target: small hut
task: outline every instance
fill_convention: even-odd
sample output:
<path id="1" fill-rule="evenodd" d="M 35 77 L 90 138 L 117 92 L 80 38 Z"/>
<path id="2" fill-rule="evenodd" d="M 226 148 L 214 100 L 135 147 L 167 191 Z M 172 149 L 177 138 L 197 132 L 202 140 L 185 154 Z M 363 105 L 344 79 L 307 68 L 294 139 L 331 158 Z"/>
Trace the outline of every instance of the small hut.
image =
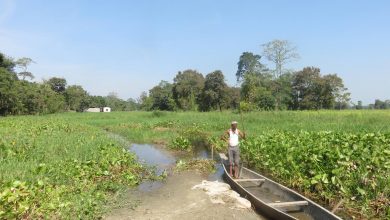
<path id="1" fill-rule="evenodd" d="M 102 112 L 111 112 L 111 108 L 109 107 L 103 107 L 102 110 Z"/>
<path id="2" fill-rule="evenodd" d="M 101 108 L 89 108 L 84 111 L 89 112 L 96 112 L 94 113 L 98 112 L 101 112 Z"/>

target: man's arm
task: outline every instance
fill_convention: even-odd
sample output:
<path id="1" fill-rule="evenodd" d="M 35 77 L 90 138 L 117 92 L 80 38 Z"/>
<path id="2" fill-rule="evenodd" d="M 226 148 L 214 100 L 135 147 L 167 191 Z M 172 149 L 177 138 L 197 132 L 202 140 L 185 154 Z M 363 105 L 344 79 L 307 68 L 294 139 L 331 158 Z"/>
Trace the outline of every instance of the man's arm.
<path id="1" fill-rule="evenodd" d="M 242 139 L 246 139 L 246 133 L 241 131 L 240 129 L 239 131 L 239 135 Z"/>
<path id="2" fill-rule="evenodd" d="M 229 139 L 227 138 L 229 134 L 229 131 L 225 131 L 223 134 L 222 136 L 221 134 L 221 140 L 226 141 Z"/>

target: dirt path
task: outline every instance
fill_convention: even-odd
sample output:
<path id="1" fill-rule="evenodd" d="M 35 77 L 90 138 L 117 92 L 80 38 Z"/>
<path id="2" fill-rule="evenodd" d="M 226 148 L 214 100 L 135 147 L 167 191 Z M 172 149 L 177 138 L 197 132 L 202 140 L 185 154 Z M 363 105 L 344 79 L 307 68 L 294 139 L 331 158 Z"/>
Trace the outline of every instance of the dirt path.
<path id="1" fill-rule="evenodd" d="M 134 208 L 129 205 L 119 209 L 114 210 L 110 213 L 108 213 L 104 219 L 110 220 L 117 219 L 148 219 L 152 220 L 159 219 L 188 220 L 197 219 L 241 219 L 245 220 L 260 219 L 265 219 L 255 213 L 252 209 L 246 210 L 235 210 L 230 208 L 229 204 L 213 204 L 206 193 L 200 190 L 192 190 L 191 188 L 196 185 L 201 183 L 206 177 L 196 173 L 188 171 L 177 174 L 174 174 L 168 177 L 165 184 L 159 189 L 148 192 L 142 192 L 135 190 L 128 192 L 128 200 L 135 202 L 139 201 L 138 206 Z"/>

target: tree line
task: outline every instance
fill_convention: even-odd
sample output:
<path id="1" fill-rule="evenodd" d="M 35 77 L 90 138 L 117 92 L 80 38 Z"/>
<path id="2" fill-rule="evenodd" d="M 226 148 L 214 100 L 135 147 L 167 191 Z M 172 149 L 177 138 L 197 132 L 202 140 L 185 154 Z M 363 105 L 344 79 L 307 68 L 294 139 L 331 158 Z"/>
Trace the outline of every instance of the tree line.
<path id="1" fill-rule="evenodd" d="M 66 79 L 58 77 L 53 77 L 40 83 L 29 81 L 34 79 L 34 75 L 28 71 L 28 66 L 35 62 L 29 58 L 22 58 L 15 60 L 0 53 L 0 115 L 4 116 L 8 115 L 44 114 L 54 113 L 68 111 L 76 111 L 81 112 L 90 107 L 100 107 L 109 106 L 114 110 L 119 111 L 136 110 L 138 105 L 135 100 L 131 99 L 125 101 L 119 98 L 115 93 L 111 93 L 107 96 L 91 96 L 81 85 L 68 85 Z"/>
<path id="2" fill-rule="evenodd" d="M 387 100 L 383 101 L 379 99 L 376 99 L 374 103 L 375 104 L 370 104 L 365 108 L 372 109 L 390 109 L 390 100 Z M 361 109 L 365 107 L 361 106 L 363 107 L 359 109 Z"/>
<path id="3" fill-rule="evenodd" d="M 322 74 L 319 68 L 310 66 L 299 70 L 286 69 L 286 64 L 300 58 L 295 46 L 285 40 L 274 40 L 262 45 L 263 50 L 258 54 L 251 52 L 244 52 L 238 57 L 236 76 L 238 86 L 229 86 L 226 82 L 224 72 L 216 70 L 205 75 L 193 69 L 188 69 L 177 73 L 172 82 L 162 81 L 147 92 L 143 92 L 138 99 L 121 100 L 114 91 L 106 96 L 91 96 L 81 85 L 68 85 L 66 79 L 59 77 L 53 77 L 42 82 L 32 82 L 34 75 L 28 71 L 28 66 L 36 62 L 29 58 L 14 59 L 0 53 L 0 115 L 44 114 L 68 111 L 76 111 L 81 112 L 88 108 L 109 106 L 114 111 L 126 111 L 139 110 L 192 111 L 239 110 L 243 111 L 264 110 L 308 110 L 353 108 L 358 109 L 390 109 L 390 100 L 382 101 L 378 99 L 374 103 L 364 107 L 361 101 L 356 104 L 350 102 L 350 95 L 341 78 L 336 74 Z M 271 67 L 266 65 L 265 61 L 271 62 Z"/>
<path id="4" fill-rule="evenodd" d="M 336 74 L 322 74 L 319 68 L 313 67 L 306 67 L 298 71 L 286 69 L 286 64 L 300 58 L 296 48 L 289 42 L 285 40 L 275 40 L 263 45 L 262 55 L 244 51 L 239 58 L 236 75 L 238 87 L 231 87 L 226 84 L 224 75 L 219 69 L 204 76 L 195 70 L 186 70 L 177 74 L 171 83 L 163 81 L 149 90 L 149 94 L 143 93 L 139 100 L 140 108 L 144 110 L 192 110 L 207 111 L 239 108 L 244 111 L 259 110 L 307 110 L 330 109 L 344 109 L 350 107 L 350 95 L 341 78 Z M 269 69 L 262 60 L 263 56 L 275 66 Z"/>

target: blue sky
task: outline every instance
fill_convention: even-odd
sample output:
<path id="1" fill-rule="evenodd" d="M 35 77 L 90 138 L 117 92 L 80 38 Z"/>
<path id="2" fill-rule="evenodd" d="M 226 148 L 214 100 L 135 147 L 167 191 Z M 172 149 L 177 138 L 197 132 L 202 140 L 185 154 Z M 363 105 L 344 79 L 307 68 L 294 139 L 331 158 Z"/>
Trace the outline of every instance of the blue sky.
<path id="1" fill-rule="evenodd" d="M 59 1 L 37 0 L 0 0 L 0 51 L 12 57 L 29 57 L 37 62 L 29 67 L 38 81 L 55 76 L 65 77 L 69 84 L 80 84 L 93 95 L 106 95 L 114 90 L 123 99 L 138 97 L 142 91 L 147 91 L 161 80 L 171 81 L 178 71 L 191 68 L 206 74 L 217 69 L 223 70 L 229 85 L 235 85 L 235 75 L 239 55 L 245 51 L 261 54 L 261 45 L 274 39 L 287 39 L 297 46 L 301 59 L 288 65 L 292 69 L 298 70 L 306 66 L 318 66 L 324 74 L 336 73 L 343 78 L 346 86 L 352 94 L 353 101 L 362 100 L 364 104 L 373 103 L 375 98 L 390 99 L 390 1 L 335 1 L 257 1 L 253 0 L 231 1 L 202 0 L 184 1 L 163 1 L 75 0 Z M 262 61 L 272 67 L 267 61 Z"/>

